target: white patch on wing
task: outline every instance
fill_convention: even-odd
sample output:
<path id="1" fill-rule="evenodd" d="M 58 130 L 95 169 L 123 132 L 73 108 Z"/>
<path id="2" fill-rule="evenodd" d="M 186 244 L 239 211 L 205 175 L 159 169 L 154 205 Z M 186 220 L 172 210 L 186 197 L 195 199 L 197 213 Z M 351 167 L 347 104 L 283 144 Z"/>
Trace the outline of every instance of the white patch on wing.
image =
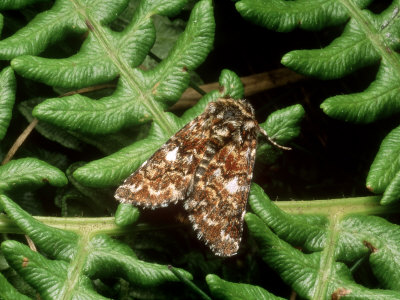
<path id="1" fill-rule="evenodd" d="M 188 129 L 189 130 L 193 130 L 194 128 L 197 124 L 196 122 L 193 122 Z"/>
<path id="2" fill-rule="evenodd" d="M 176 160 L 177 154 L 179 147 L 175 147 L 175 148 L 167 153 L 166 158 L 167 161 L 174 161 Z"/>
<path id="3" fill-rule="evenodd" d="M 219 168 L 215 170 L 213 174 L 214 177 L 218 177 L 221 176 L 221 169 Z"/>
<path id="4" fill-rule="evenodd" d="M 188 217 L 191 222 L 194 223 L 195 223 L 195 219 L 193 215 L 189 215 Z"/>
<path id="5" fill-rule="evenodd" d="M 200 203 L 199 201 L 197 206 L 199 207 L 203 206 L 207 206 L 208 204 L 209 203 L 205 200 L 202 200 Z"/>
<path id="6" fill-rule="evenodd" d="M 231 179 L 225 187 L 226 190 L 231 194 L 233 194 L 237 192 L 239 188 L 238 182 L 238 178 L 236 177 L 232 179 Z"/>
<path id="7" fill-rule="evenodd" d="M 251 148 L 249 148 L 251 147 L 247 148 L 246 153 L 247 160 L 250 161 L 252 154 Z"/>
<path id="8" fill-rule="evenodd" d="M 203 221 L 207 223 L 210 226 L 214 226 L 219 224 L 220 223 L 209 218 L 208 217 L 207 215 L 204 215 L 202 219 L 203 219 Z"/>
<path id="9" fill-rule="evenodd" d="M 136 184 L 132 185 L 126 185 L 126 188 L 130 190 L 130 192 L 134 194 L 139 191 L 143 188 L 143 184 L 135 185 Z"/>
<path id="10" fill-rule="evenodd" d="M 227 233 L 226 234 L 225 230 L 221 230 L 220 234 L 222 242 L 223 241 L 227 241 L 231 243 L 237 244 L 235 240 Z"/>
<path id="11" fill-rule="evenodd" d="M 246 210 L 244 210 L 241 215 L 241 220 L 244 220 L 244 217 L 246 213 Z"/>
<path id="12" fill-rule="evenodd" d="M 171 201 L 176 203 L 176 201 L 180 200 L 183 196 L 181 191 L 180 191 L 175 187 L 173 187 L 172 190 L 172 194 Z"/>
<path id="13" fill-rule="evenodd" d="M 191 164 L 191 163 L 193 159 L 193 154 L 190 155 L 186 157 L 185 156 L 185 160 L 187 164 Z"/>
<path id="14" fill-rule="evenodd" d="M 122 203 L 124 203 L 128 200 L 126 199 L 121 197 L 117 194 L 115 194 L 114 197 L 119 201 Z"/>

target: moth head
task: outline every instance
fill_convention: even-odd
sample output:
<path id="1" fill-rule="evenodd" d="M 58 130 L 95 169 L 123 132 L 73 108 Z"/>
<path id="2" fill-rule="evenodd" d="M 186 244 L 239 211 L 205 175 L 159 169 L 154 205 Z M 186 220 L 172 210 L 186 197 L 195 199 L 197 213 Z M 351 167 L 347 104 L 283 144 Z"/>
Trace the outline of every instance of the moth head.
<path id="1" fill-rule="evenodd" d="M 219 98 L 216 102 L 212 102 L 208 104 L 207 111 L 208 113 L 213 115 L 220 119 L 229 120 L 241 120 L 249 118 L 250 119 L 254 119 L 254 110 L 252 106 L 246 100 L 242 99 L 235 100 L 231 98 Z"/>

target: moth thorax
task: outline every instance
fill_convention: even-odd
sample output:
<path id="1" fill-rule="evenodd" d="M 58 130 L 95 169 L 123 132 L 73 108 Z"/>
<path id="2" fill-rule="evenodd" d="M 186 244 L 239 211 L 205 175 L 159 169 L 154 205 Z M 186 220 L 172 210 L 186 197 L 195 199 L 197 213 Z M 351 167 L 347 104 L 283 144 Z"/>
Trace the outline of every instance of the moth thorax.
<path id="1" fill-rule="evenodd" d="M 222 138 L 228 138 L 231 133 L 231 130 L 229 130 L 229 127 L 225 126 L 222 126 L 215 128 L 214 133 L 215 134 L 221 137 Z"/>
<path id="2" fill-rule="evenodd" d="M 223 126 L 217 126 L 214 128 L 212 128 L 211 133 L 210 140 L 212 140 L 214 144 L 218 145 L 218 147 L 222 147 L 226 144 L 228 140 L 232 139 L 233 134 L 234 136 L 234 131 L 238 131 L 236 130 L 232 131 L 229 127 Z"/>
<path id="3" fill-rule="evenodd" d="M 250 119 L 251 120 L 246 120 L 243 125 L 243 129 L 247 131 L 248 130 L 250 130 L 258 128 L 258 124 L 257 121 Z"/>

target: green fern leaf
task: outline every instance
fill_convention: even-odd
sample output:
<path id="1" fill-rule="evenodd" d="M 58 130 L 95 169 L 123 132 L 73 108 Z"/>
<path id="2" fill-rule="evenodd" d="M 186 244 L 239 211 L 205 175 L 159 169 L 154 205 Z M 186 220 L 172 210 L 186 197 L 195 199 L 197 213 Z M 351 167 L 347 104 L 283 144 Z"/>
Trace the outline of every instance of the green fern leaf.
<path id="1" fill-rule="evenodd" d="M 287 32 L 299 28 L 307 30 L 318 30 L 328 26 L 332 26 L 341 24 L 347 21 L 350 13 L 343 9 L 343 4 L 339 2 L 322 0 L 316 1 L 294 1 L 290 2 L 282 0 L 276 0 L 272 1 L 266 0 L 241 0 L 236 3 L 236 8 L 243 17 L 257 24 L 259 24 L 267 28 L 281 32 Z M 366 7 L 373 0 L 359 0 L 353 1 L 352 5 L 358 6 L 362 8 Z"/>
<path id="2" fill-rule="evenodd" d="M 400 195 L 398 179 L 398 173 L 400 169 L 400 127 L 398 127 L 386 136 L 382 143 L 373 163 L 372 164 L 367 179 L 367 188 L 376 193 L 382 193 L 386 190 L 384 198 L 382 199 L 382 203 L 387 204 L 398 199 Z"/>
<path id="3" fill-rule="evenodd" d="M 55 186 L 64 186 L 68 181 L 63 172 L 56 168 L 44 162 L 34 158 L 22 158 L 24 159 L 13 160 L 0 167 L 0 179 L 1 177 L 0 188 L 1 191 L 8 191 L 16 187 L 27 184 L 42 185 L 47 182 Z"/>
<path id="4" fill-rule="evenodd" d="M 3 70 L 0 74 L 0 140 L 3 139 L 7 131 L 12 115 L 12 111 L 15 99 L 15 92 L 16 84 L 14 75 L 12 69 L 8 67 Z"/>
<path id="5" fill-rule="evenodd" d="M 310 299 L 320 299 L 331 298 L 337 293 L 344 293 L 349 297 L 354 296 L 366 299 L 400 299 L 399 284 L 394 278 L 400 278 L 399 266 L 396 258 L 400 253 L 399 243 L 400 227 L 378 217 L 364 215 L 384 210 L 373 198 L 360 198 L 325 201 L 314 201 L 307 204 L 307 213 L 303 215 L 304 208 L 301 202 L 283 202 L 278 204 L 283 208 L 295 214 L 291 215 L 282 211 L 271 202 L 259 186 L 253 185 L 250 200 L 250 204 L 253 210 L 258 216 L 248 213 L 246 219 L 250 232 L 259 242 L 261 252 L 264 260 L 280 274 L 283 280 L 291 286 L 300 296 Z M 354 282 L 347 266 L 342 263 L 352 264 L 370 252 L 369 261 L 373 273 L 385 290 L 369 289 Z M 304 254 L 287 243 L 300 247 L 310 254 Z M 271 233 L 269 226 L 276 234 Z"/>
<path id="6" fill-rule="evenodd" d="M 139 217 L 139 209 L 129 204 L 123 204 L 123 203 L 119 205 L 117 210 L 115 214 L 115 224 L 119 226 L 126 226 L 134 223 Z"/>
<path id="7" fill-rule="evenodd" d="M 65 147 L 76 150 L 82 150 L 82 142 L 80 141 L 70 133 L 55 126 L 44 122 L 39 122 L 35 127 L 36 130 L 48 139 L 59 143 Z M 32 99 L 19 103 L 18 108 L 22 115 L 30 122 L 34 119 L 32 115 L 32 111 L 35 105 L 41 103 L 44 99 L 35 98 L 37 99 Z"/>
<path id="8" fill-rule="evenodd" d="M 0 272 L 0 288 L 1 286 L 0 293 L 0 297 L 5 300 L 16 300 L 14 299 L 23 300 L 28 300 L 32 299 L 18 292 L 7 280 Z"/>
<path id="9" fill-rule="evenodd" d="M 400 111 L 400 103 L 397 92 L 400 75 L 398 75 L 394 66 L 394 62 L 386 61 L 382 59 L 379 71 L 374 82 L 364 91 L 360 93 L 347 95 L 340 95 L 329 98 L 324 101 L 321 106 L 325 113 L 332 117 L 346 121 L 361 123 L 370 123 L 382 118 L 387 117 L 399 111 Z"/>
<path id="10" fill-rule="evenodd" d="M 260 124 L 268 133 L 271 138 L 279 143 L 285 144 L 289 141 L 296 137 L 300 134 L 300 129 L 299 122 L 303 119 L 305 112 L 301 105 L 293 105 L 293 106 L 285 108 L 271 114 L 267 119 L 265 123 Z"/>
<path id="11" fill-rule="evenodd" d="M 244 299 L 251 300 L 282 300 L 285 298 L 278 297 L 257 286 L 247 284 L 233 283 L 221 279 L 216 275 L 207 275 L 206 280 L 209 287 L 213 296 L 217 299 L 236 300 Z"/>
<path id="12" fill-rule="evenodd" d="M 384 139 L 372 165 L 367 179 L 367 187 L 376 193 L 382 193 L 390 183 L 395 177 L 397 170 L 400 170 L 400 127 L 398 127 L 387 135 L 385 139 Z"/>
<path id="13" fill-rule="evenodd" d="M 398 172 L 397 172 L 393 179 L 389 184 L 386 189 L 381 200 L 381 204 L 384 205 L 390 204 L 396 201 L 400 198 L 400 171 Z"/>
<path id="14" fill-rule="evenodd" d="M 84 143 L 94 146 L 104 153 L 109 154 L 114 152 L 122 147 L 131 143 L 134 138 L 137 138 L 138 133 L 146 132 L 142 128 L 138 127 L 112 134 L 106 135 L 93 135 L 78 133 L 79 132 L 68 131 L 55 125 L 44 122 L 39 122 L 34 128 L 42 135 L 48 139 L 56 142 L 65 147 L 80 151 L 84 151 Z M 18 109 L 25 118 L 31 123 L 34 118 L 32 115 L 32 111 L 35 106 L 44 100 L 40 98 L 35 98 L 19 103 Z"/>
<path id="15" fill-rule="evenodd" d="M 48 11 L 43 12 L 39 14 L 26 26 L 22 28 L 13 35 L 1 41 L 0 42 L 0 58 L 5 59 L 11 59 L 18 56 L 26 54 L 34 55 L 40 53 L 50 45 L 55 43 L 66 33 L 73 32 L 77 34 L 82 34 L 88 30 L 84 20 L 88 20 L 105 24 L 110 23 L 126 6 L 127 0 L 110 1 L 106 2 L 97 0 L 74 3 L 64 0 L 60 0 L 55 2 L 54 6 Z M 21 2 L 16 7 L 29 4 L 30 1 Z"/>

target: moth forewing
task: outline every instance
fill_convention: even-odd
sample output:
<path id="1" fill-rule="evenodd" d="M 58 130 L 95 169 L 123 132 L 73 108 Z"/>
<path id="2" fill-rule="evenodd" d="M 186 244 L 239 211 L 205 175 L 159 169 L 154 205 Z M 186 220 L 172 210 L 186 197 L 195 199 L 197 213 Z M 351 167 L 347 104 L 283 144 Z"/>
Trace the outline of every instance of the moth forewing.
<path id="1" fill-rule="evenodd" d="M 243 222 L 250 186 L 255 155 L 255 148 L 251 149 L 252 145 L 254 148 L 257 140 L 254 139 L 246 141 L 239 147 L 232 142 L 224 146 L 221 150 L 217 152 L 208 165 L 207 169 L 196 184 L 192 196 L 185 203 L 185 208 L 189 214 L 189 218 L 198 234 L 199 239 L 203 240 L 212 250 L 216 254 L 220 256 L 231 256 L 237 253 L 241 239 L 243 228 Z"/>
<path id="2" fill-rule="evenodd" d="M 204 145 L 207 138 L 207 129 L 202 127 L 203 119 L 203 114 L 186 125 L 172 137 L 131 175 L 116 189 L 115 198 L 122 203 L 130 203 L 147 208 L 165 207 L 172 203 L 185 199 L 186 195 L 186 191 L 193 178 L 194 173 L 201 158 L 206 149 Z"/>

